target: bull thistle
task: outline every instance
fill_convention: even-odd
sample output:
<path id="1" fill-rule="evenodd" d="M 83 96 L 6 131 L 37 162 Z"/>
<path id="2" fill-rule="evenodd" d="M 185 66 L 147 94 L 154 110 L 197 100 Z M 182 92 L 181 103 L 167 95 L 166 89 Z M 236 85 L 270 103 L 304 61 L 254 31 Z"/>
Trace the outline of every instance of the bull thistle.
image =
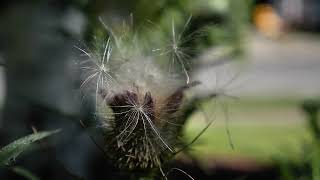
<path id="1" fill-rule="evenodd" d="M 100 120 L 98 122 L 104 130 L 104 137 L 105 141 L 104 150 L 117 167 L 126 171 L 143 172 L 148 175 L 155 170 L 160 170 L 163 176 L 167 177 L 161 168 L 164 163 L 171 159 L 180 146 L 183 144 L 179 138 L 185 121 L 179 114 L 181 112 L 184 94 L 184 90 L 196 84 L 197 83 L 189 83 L 189 76 L 184 64 L 182 57 L 184 52 L 178 46 L 182 37 L 176 37 L 176 31 L 173 26 L 172 29 L 172 50 L 166 50 L 166 53 L 161 52 L 157 55 L 153 55 L 154 49 L 147 47 L 142 47 L 142 42 L 138 34 L 133 32 L 128 26 L 120 28 L 122 32 L 116 33 L 107 26 L 103 24 L 109 33 L 109 37 L 103 42 L 99 42 L 91 49 L 82 49 L 77 47 L 88 58 L 81 63 L 85 78 L 81 85 L 81 89 L 86 89 L 85 93 L 93 92 L 96 104 L 96 113 Z M 171 65 L 176 61 L 186 78 L 181 78 L 178 73 L 162 71 L 161 67 L 162 61 L 173 61 L 166 63 Z"/>

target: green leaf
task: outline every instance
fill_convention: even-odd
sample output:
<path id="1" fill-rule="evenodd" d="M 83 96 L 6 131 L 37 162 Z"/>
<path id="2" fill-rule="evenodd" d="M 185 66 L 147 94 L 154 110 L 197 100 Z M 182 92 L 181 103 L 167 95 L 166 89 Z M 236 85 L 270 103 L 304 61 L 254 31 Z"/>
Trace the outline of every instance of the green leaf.
<path id="1" fill-rule="evenodd" d="M 1 150 L 0 148 L 0 166 L 9 165 L 9 163 L 13 160 L 23 152 L 27 150 L 27 149 L 31 147 L 32 143 L 34 143 L 34 142 L 42 139 L 56 133 L 60 131 L 61 130 L 56 130 L 52 131 L 48 131 L 40 132 L 32 134 L 29 135 L 16 140 L 2 148 Z"/>
<path id="2" fill-rule="evenodd" d="M 12 168 L 12 171 L 17 174 L 29 180 L 40 180 L 40 179 L 28 170 L 24 168 L 16 166 Z"/>
<path id="3" fill-rule="evenodd" d="M 319 180 L 320 178 L 320 153 L 319 155 L 320 151 L 320 147 L 319 144 L 316 144 L 314 148 L 315 148 L 313 153 L 312 156 L 311 164 L 312 172 L 312 179 L 315 180 Z"/>

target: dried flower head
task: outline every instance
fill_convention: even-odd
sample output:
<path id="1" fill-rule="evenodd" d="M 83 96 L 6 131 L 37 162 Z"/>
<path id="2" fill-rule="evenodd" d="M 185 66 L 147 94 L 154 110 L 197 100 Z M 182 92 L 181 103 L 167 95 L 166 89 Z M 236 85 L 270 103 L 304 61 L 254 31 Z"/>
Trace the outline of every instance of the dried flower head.
<path id="1" fill-rule="evenodd" d="M 181 58 L 183 58 L 182 52 L 178 47 L 181 40 L 181 33 L 177 38 L 174 26 L 172 29 L 173 52 L 168 52 L 159 56 L 152 55 L 154 51 L 154 47 L 142 47 L 138 34 L 131 32 L 122 32 L 118 34 L 105 25 L 106 29 L 110 32 L 107 41 L 102 43 L 103 51 L 79 49 L 89 58 L 83 64 L 84 73 L 86 77 L 82 84 L 82 88 L 87 85 L 94 89 L 96 102 L 96 113 L 101 121 L 99 123 L 104 130 L 105 143 L 104 150 L 113 162 L 119 167 L 124 169 L 148 171 L 158 168 L 174 154 L 181 143 L 179 139 L 185 119 L 180 118 L 179 113 L 182 107 L 184 90 L 194 84 L 189 82 L 189 76 Z M 175 61 L 179 62 L 187 79 L 187 84 L 183 77 L 178 79 L 174 72 L 166 73 L 157 62 L 160 60 L 169 60 Z"/>
<path id="2" fill-rule="evenodd" d="M 109 132 L 106 137 L 107 141 L 106 151 L 112 155 L 112 159 L 117 163 L 118 167 L 132 169 L 147 169 L 161 167 L 161 165 L 175 150 L 179 142 L 177 137 L 180 135 L 180 127 L 179 110 L 182 104 L 184 87 L 179 87 L 182 81 L 174 80 L 165 80 L 162 74 L 158 72 L 155 68 L 150 65 L 136 65 L 137 62 L 134 61 L 125 66 L 128 73 L 132 75 L 120 81 L 122 86 L 110 91 L 105 90 L 101 90 L 100 94 L 104 101 L 105 107 L 110 108 L 111 112 L 99 113 L 104 117 L 103 127 L 109 127 Z M 137 73 L 131 73 L 132 67 Z M 140 80 L 134 81 L 135 77 Z M 138 78 L 143 75 L 145 78 Z"/>

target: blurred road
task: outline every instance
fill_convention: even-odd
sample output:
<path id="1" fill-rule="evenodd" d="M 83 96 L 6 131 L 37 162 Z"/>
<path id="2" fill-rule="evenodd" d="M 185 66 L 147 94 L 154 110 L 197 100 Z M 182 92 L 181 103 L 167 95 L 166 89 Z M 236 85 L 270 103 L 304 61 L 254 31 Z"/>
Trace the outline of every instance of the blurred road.
<path id="1" fill-rule="evenodd" d="M 214 89 L 221 88 L 221 86 L 235 75 L 238 77 L 229 84 L 227 85 L 231 87 L 231 94 L 239 96 L 256 96 L 277 97 L 281 96 L 286 97 L 312 97 L 320 95 L 320 35 L 300 34 L 293 34 L 287 35 L 278 40 L 267 39 L 259 35 L 255 34 L 249 38 L 246 44 L 248 48 L 248 54 L 241 65 L 225 65 L 225 67 L 211 68 L 200 72 L 195 76 L 208 86 Z M 217 85 L 213 80 L 216 75 L 221 83 Z M 228 86 L 224 88 L 228 91 Z"/>

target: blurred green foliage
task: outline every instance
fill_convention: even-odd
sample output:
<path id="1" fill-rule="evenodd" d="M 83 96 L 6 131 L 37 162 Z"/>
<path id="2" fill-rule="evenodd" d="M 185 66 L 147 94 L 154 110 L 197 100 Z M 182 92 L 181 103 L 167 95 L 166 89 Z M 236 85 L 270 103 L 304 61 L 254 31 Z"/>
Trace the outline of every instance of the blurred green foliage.
<path id="1" fill-rule="evenodd" d="M 32 173 L 24 168 L 17 166 L 16 166 L 12 168 L 12 171 L 28 180 L 40 180 L 37 176 Z"/>
<path id="2" fill-rule="evenodd" d="M 250 8 L 252 5 L 252 0 L 201 0 L 197 1 L 189 0 L 179 0 L 175 1 L 167 0 L 161 0 L 152 2 L 145 0 L 136 0 L 134 3 L 125 1 L 113 2 L 112 0 L 110 3 L 112 7 L 117 7 L 120 13 L 114 9 L 109 12 L 108 10 L 104 11 L 100 14 L 107 22 L 111 23 L 115 22 L 112 26 L 122 26 L 124 19 L 133 19 L 133 25 L 137 28 L 155 26 L 161 28 L 162 33 L 166 32 L 167 36 L 171 34 L 172 22 L 174 19 L 174 26 L 181 29 L 185 24 L 189 16 L 192 16 L 191 22 L 186 29 L 183 35 L 186 37 L 192 33 L 199 32 L 197 38 L 190 39 L 190 41 L 185 45 L 197 52 L 191 55 L 199 54 L 200 51 L 210 47 L 220 47 L 231 48 L 230 55 L 238 55 L 243 53 L 245 48 L 244 43 L 246 36 L 247 36 L 246 31 L 248 27 L 250 16 Z M 87 37 L 92 37 L 92 33 L 98 36 L 105 36 L 103 28 L 98 22 L 90 25 Z M 121 17 L 115 18 L 113 12 L 116 12 Z M 151 37 L 156 38 L 159 34 L 150 34 Z M 131 13 L 133 17 L 129 17 Z M 145 35 L 146 31 L 142 31 Z"/>
<path id="3" fill-rule="evenodd" d="M 314 180 L 320 180 L 320 124 L 319 115 L 320 103 L 319 99 L 309 99 L 302 102 L 301 108 L 304 112 L 306 116 L 307 124 L 309 133 L 312 137 L 312 142 L 307 142 L 300 148 L 304 150 L 298 156 L 299 160 L 295 161 L 289 160 L 285 158 L 281 158 L 277 159 L 280 169 L 282 175 L 282 179 L 287 180 L 293 180 L 299 178 L 299 179 Z"/>

